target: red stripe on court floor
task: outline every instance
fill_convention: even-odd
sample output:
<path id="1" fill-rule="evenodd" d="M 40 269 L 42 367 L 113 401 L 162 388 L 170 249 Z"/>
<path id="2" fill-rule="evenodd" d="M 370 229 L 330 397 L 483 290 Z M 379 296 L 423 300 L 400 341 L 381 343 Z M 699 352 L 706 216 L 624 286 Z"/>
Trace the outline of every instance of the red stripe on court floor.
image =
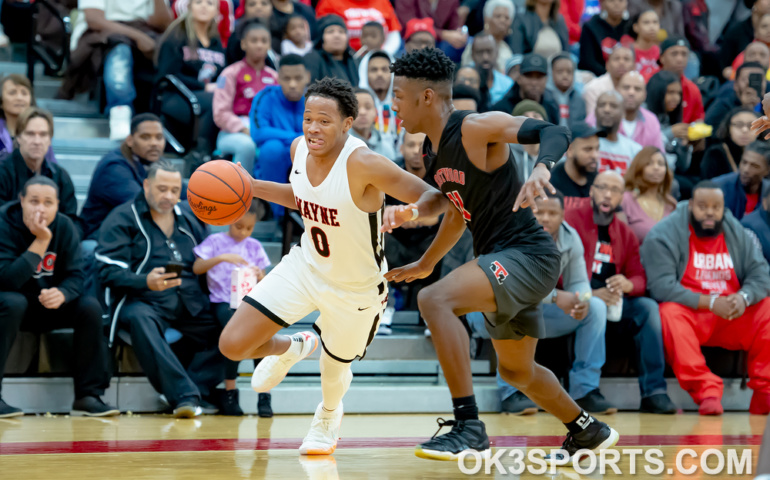
<path id="1" fill-rule="evenodd" d="M 301 439 L 182 439 L 178 440 L 139 440 L 34 442 L 0 443 L 0 455 L 49 454 L 152 452 L 217 451 L 252 450 L 272 450 L 297 449 L 301 443 Z M 761 435 L 622 435 L 618 446 L 699 446 L 710 445 L 717 446 L 726 445 L 741 446 L 761 445 Z M 411 448 L 427 438 L 384 437 L 386 438 L 342 438 L 339 443 L 339 448 Z M 499 436 L 489 438 L 494 447 L 555 447 L 562 444 L 563 436 Z"/>

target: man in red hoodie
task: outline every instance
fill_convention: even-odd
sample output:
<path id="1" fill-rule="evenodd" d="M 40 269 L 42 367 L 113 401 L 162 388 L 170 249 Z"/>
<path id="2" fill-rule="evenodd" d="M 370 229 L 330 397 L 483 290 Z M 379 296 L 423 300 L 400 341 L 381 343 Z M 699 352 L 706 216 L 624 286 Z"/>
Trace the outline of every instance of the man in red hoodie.
<path id="1" fill-rule="evenodd" d="M 644 412 L 673 414 L 677 409 L 668 396 L 664 373 L 665 366 L 661 323 L 658 305 L 655 301 L 644 296 L 646 288 L 646 277 L 639 255 L 639 243 L 629 226 L 616 218 L 615 213 L 621 202 L 624 191 L 624 180 L 616 171 L 605 171 L 596 177 L 590 191 L 591 202 L 587 205 L 567 211 L 565 219 L 579 234 L 583 242 L 585 259 L 593 295 L 603 300 L 608 309 L 608 321 L 620 321 L 629 325 L 634 333 L 638 361 L 640 390 L 642 399 L 640 410 Z"/>

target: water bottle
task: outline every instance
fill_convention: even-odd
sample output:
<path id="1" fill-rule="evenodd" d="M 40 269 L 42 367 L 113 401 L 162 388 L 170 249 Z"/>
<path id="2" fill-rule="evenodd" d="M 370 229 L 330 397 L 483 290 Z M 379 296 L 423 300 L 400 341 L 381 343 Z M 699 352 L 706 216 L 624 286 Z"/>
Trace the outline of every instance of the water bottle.
<path id="1" fill-rule="evenodd" d="M 607 321 L 617 322 L 621 320 L 623 305 L 623 298 L 621 297 L 617 304 L 612 305 L 608 305 L 607 312 Z"/>

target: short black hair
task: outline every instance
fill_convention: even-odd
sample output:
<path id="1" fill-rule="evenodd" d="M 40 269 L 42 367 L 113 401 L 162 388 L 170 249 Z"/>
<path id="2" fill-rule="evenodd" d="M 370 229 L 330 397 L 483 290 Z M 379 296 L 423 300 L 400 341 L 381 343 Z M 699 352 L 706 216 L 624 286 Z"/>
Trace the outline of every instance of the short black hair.
<path id="1" fill-rule="evenodd" d="M 439 49 L 431 47 L 427 47 L 422 49 L 413 51 L 404 55 L 391 64 L 391 72 L 396 76 L 402 76 L 409 79 L 419 79 L 437 83 L 452 82 L 454 77 L 455 63 Z"/>
<path id="2" fill-rule="evenodd" d="M 271 36 L 271 32 L 269 27 L 259 19 L 258 20 L 260 21 L 250 22 L 245 25 L 241 31 L 241 40 L 245 38 L 251 31 L 256 30 L 262 30 L 266 31 Z"/>
<path id="3" fill-rule="evenodd" d="M 374 58 L 383 58 L 387 60 L 390 63 L 391 59 L 387 52 L 386 52 L 382 50 L 373 51 L 369 58 L 370 63 Z"/>
<path id="4" fill-rule="evenodd" d="M 336 101 L 340 112 L 343 118 L 351 117 L 356 118 L 358 114 L 358 106 L 357 99 L 352 86 L 349 82 L 332 77 L 325 77 L 311 84 L 305 95 L 306 100 L 313 96 L 328 98 Z"/>
<path id="5" fill-rule="evenodd" d="M 475 101 L 478 106 L 481 102 L 481 96 L 479 90 L 467 85 L 463 84 L 453 85 L 452 96 L 452 100 L 461 99 L 470 99 Z"/>
<path id="6" fill-rule="evenodd" d="M 295 54 L 288 54 L 281 57 L 279 65 L 279 69 L 285 66 L 295 66 L 300 65 L 305 66 L 304 60 L 302 56 Z"/>
<path id="7" fill-rule="evenodd" d="M 152 164 L 147 171 L 146 179 L 152 179 L 156 177 L 158 171 L 175 172 L 181 174 L 181 170 L 173 163 L 166 159 L 161 159 L 152 163 Z"/>
<path id="8" fill-rule="evenodd" d="M 249 208 L 246 214 L 251 214 L 256 215 L 257 221 L 261 221 L 264 217 L 266 213 L 266 207 L 264 201 L 258 198 L 253 198 Z"/>
<path id="9" fill-rule="evenodd" d="M 757 69 L 764 71 L 765 71 L 765 69 L 762 65 L 757 62 L 747 62 L 742 64 L 742 65 L 738 67 L 735 73 L 735 77 L 736 81 L 740 76 L 743 71 L 750 68 Z"/>
<path id="10" fill-rule="evenodd" d="M 130 126 L 130 135 L 134 135 L 138 131 L 139 125 L 145 122 L 156 122 L 162 124 L 161 120 L 157 115 L 150 113 L 143 113 L 137 115 L 132 118 Z"/>
<path id="11" fill-rule="evenodd" d="M 697 183 L 693 188 L 692 192 L 693 196 L 697 190 L 702 189 L 716 189 L 720 190 L 721 189 L 718 184 L 711 180 L 707 179 L 706 180 L 702 180 Z"/>
<path id="12" fill-rule="evenodd" d="M 362 88 L 358 87 L 354 87 L 353 90 L 354 94 L 366 94 L 371 96 L 374 101 L 375 99 L 375 94 L 369 89 Z"/>
<path id="13" fill-rule="evenodd" d="M 384 35 L 385 32 L 382 24 L 376 21 L 369 21 L 363 25 L 362 29 L 367 27 L 372 28 L 372 27 L 376 28 Z"/>
<path id="14" fill-rule="evenodd" d="M 544 189 L 544 192 L 547 199 L 554 199 L 554 198 L 558 200 L 561 206 L 562 210 L 564 210 L 565 206 L 565 201 L 563 193 L 558 190 L 555 190 L 553 194 L 548 189 Z M 538 197 L 542 199 L 542 196 Z"/>
<path id="15" fill-rule="evenodd" d="M 57 184 L 50 178 L 42 175 L 35 175 L 24 183 L 20 194 L 21 198 L 26 196 L 28 187 L 35 185 L 41 185 L 53 187 L 56 193 L 57 200 L 59 197 L 59 188 Z"/>
<path id="16" fill-rule="evenodd" d="M 756 140 L 747 146 L 746 145 L 744 152 L 749 151 L 756 153 L 762 156 L 767 164 L 770 165 L 770 145 L 767 141 L 761 140 Z"/>

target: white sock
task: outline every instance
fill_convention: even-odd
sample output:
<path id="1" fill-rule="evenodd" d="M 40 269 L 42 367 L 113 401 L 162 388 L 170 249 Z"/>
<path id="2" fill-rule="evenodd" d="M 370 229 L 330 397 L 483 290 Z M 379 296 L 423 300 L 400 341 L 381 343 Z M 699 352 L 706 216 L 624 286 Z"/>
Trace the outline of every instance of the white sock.
<path id="1" fill-rule="evenodd" d="M 338 408 L 342 399 L 349 387 L 353 377 L 350 371 L 351 363 L 343 363 L 333 359 L 323 350 L 320 360 L 320 367 L 323 402 L 323 408 L 327 411 L 331 412 Z"/>
<path id="2" fill-rule="evenodd" d="M 302 342 L 296 341 L 294 336 L 287 336 L 290 340 L 290 345 L 286 352 L 281 355 L 300 356 L 302 349 Z"/>

